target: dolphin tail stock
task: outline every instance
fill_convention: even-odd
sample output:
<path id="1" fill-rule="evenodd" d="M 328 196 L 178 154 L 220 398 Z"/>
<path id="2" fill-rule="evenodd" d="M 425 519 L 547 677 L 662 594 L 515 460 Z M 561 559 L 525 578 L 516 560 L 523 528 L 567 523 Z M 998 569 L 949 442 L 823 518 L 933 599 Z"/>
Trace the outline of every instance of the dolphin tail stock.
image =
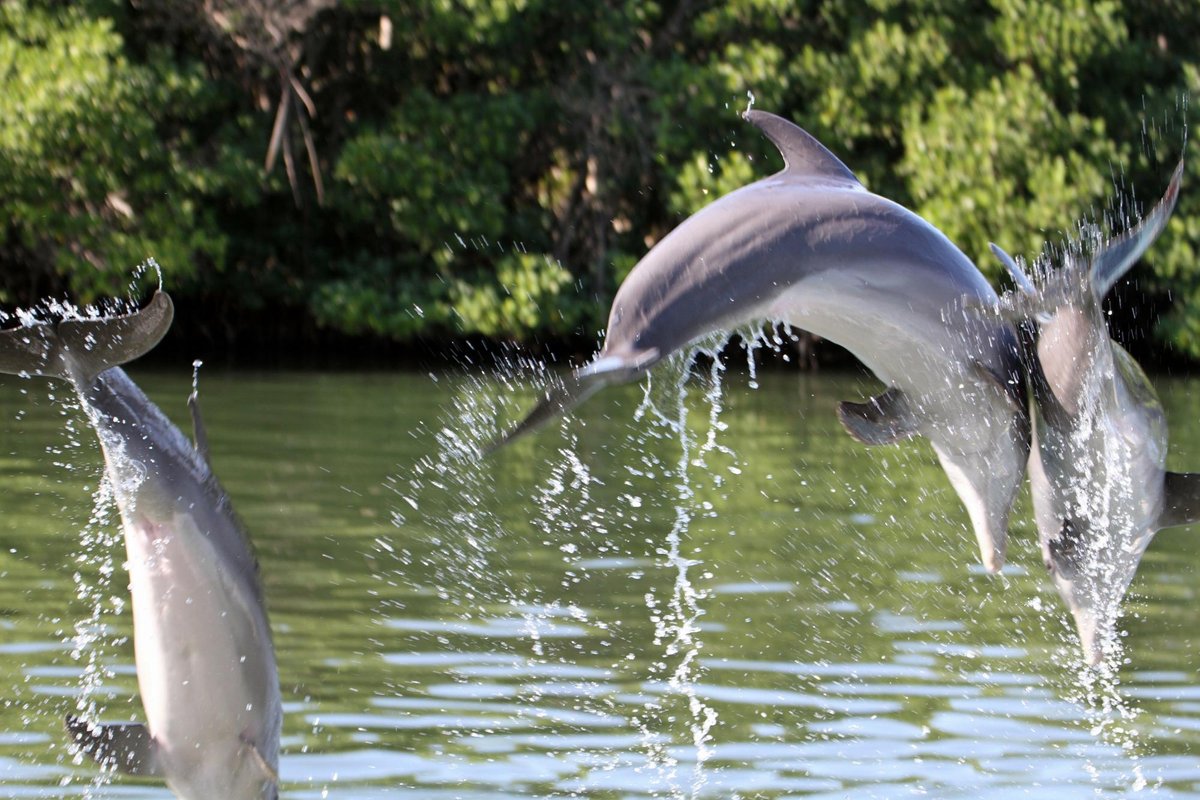
<path id="1" fill-rule="evenodd" d="M 136 359 L 154 347 L 168 330 L 173 319 L 173 305 L 169 295 L 159 289 L 146 306 L 128 314 L 105 317 L 74 317 L 55 322 L 38 322 L 0 331 L 0 373 L 36 375 L 70 380 L 81 386 L 88 386 L 96 376 L 107 369 Z"/>
<path id="2" fill-rule="evenodd" d="M 156 745 L 147 727 L 140 723 L 92 724 L 74 715 L 67 715 L 66 725 L 76 747 L 107 769 L 115 769 L 130 775 L 162 778 L 163 774 L 156 756 Z"/>
<path id="3" fill-rule="evenodd" d="M 543 397 L 520 423 L 484 447 L 483 455 L 489 455 L 519 437 L 536 429 L 561 414 L 579 405 L 598 391 L 608 385 L 630 381 L 641 375 L 660 358 L 658 349 L 649 349 L 631 357 L 602 355 L 590 364 L 573 372 L 559 384 L 548 386 Z"/>

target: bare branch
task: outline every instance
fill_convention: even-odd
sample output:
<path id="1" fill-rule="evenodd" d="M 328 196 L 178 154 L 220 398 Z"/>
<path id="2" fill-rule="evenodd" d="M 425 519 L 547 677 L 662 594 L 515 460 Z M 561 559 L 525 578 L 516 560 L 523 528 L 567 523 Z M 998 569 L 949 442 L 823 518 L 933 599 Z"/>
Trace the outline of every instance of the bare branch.
<path id="1" fill-rule="evenodd" d="M 263 170 L 268 173 L 272 171 L 280 146 L 284 139 L 289 116 L 291 91 L 287 82 L 285 80 L 282 90 L 277 110 Z"/>

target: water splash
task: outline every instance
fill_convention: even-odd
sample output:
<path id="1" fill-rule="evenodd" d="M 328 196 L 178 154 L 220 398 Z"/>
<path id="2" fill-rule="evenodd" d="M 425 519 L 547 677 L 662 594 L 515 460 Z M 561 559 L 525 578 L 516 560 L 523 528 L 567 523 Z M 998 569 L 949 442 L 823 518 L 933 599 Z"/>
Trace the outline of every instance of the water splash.
<path id="1" fill-rule="evenodd" d="M 104 708 L 102 699 L 104 683 L 116 675 L 106 663 L 108 655 L 105 646 L 109 632 L 104 620 L 108 614 L 120 614 L 125 608 L 124 598 L 113 593 L 113 578 L 116 566 L 113 554 L 121 540 L 120 529 L 114 523 L 115 496 L 111 482 L 104 476 L 93 496 L 92 513 L 80 536 L 80 548 L 74 559 L 77 567 L 72 577 L 78 599 L 90 612 L 74 624 L 74 635 L 71 640 L 71 659 L 83 664 L 75 704 L 76 714 L 85 721 L 98 723 Z M 91 797 L 91 789 L 102 787 L 110 782 L 114 769 L 96 769 L 83 797 Z M 77 767 L 85 762 L 83 752 L 77 752 L 72 759 Z M 91 564 L 98 576 L 95 580 L 88 577 L 85 570 Z"/>
<path id="2" fill-rule="evenodd" d="M 71 578 L 77 600 L 86 610 L 85 615 L 74 622 L 70 634 L 65 636 L 71 659 L 82 666 L 74 701 L 75 714 L 85 721 L 98 722 L 104 710 L 105 684 L 116 676 L 110 665 L 112 647 L 118 644 L 112 637 L 112 629 L 106 619 L 124 612 L 126 605 L 124 597 L 114 592 L 114 577 L 118 568 L 116 555 L 121 539 L 120 527 L 115 522 L 115 490 L 106 473 L 100 472 L 98 486 L 91 495 L 92 506 L 89 518 L 79 533 L 78 548 L 71 559 L 75 566 Z M 71 391 L 60 396 L 51 387 L 46 393 L 63 420 L 64 446 L 48 446 L 54 466 L 68 472 L 79 472 L 91 437 L 80 435 L 79 422 L 93 412 Z M 82 796 L 89 799 L 96 790 L 112 782 L 113 769 L 88 770 L 89 779 L 82 789 Z M 79 767 L 86 760 L 82 752 L 73 752 L 72 763 Z"/>
<path id="3" fill-rule="evenodd" d="M 499 434 L 497 420 L 505 417 L 506 406 L 512 402 L 510 385 L 497 386 L 479 378 L 462 378 L 453 400 L 433 423 L 419 427 L 412 435 L 432 441 L 431 451 L 383 483 L 398 499 L 391 513 L 392 524 L 405 535 L 379 538 L 375 545 L 380 554 L 401 562 L 394 575 L 421 590 L 427 590 L 457 610 L 461 622 L 490 617 L 497 605 L 518 606 L 524 601 L 514 589 L 514 577 L 504 565 L 496 563 L 494 542 L 508 534 L 505 523 L 495 511 L 496 480 L 492 472 L 495 463 L 484 459 L 485 448 Z M 406 546 L 406 541 L 423 534 L 423 547 Z"/>
<path id="4" fill-rule="evenodd" d="M 725 364 L 719 354 L 731 337 L 721 335 L 670 361 L 677 374 L 662 398 L 655 398 L 654 383 L 648 378 L 642 402 L 635 414 L 635 421 L 649 421 L 644 437 L 672 440 L 679 449 L 675 464 L 659 463 L 658 469 L 673 480 L 674 508 L 671 528 L 657 554 L 674 576 L 670 596 L 661 602 L 654 593 L 647 593 L 645 601 L 654 625 L 654 645 L 663 647 L 663 656 L 651 666 L 652 678 L 665 681 L 664 698 L 647 704 L 635 723 L 641 729 L 644 749 L 675 797 L 700 797 L 708 780 L 707 766 L 713 755 L 712 737 L 719 718 L 717 711 L 702 698 L 696 688 L 705 670 L 699 661 L 703 648 L 701 621 L 707 592 L 697 587 L 693 580 L 694 570 L 705 564 L 697 547 L 688 552 L 689 534 L 698 514 L 712 515 L 711 505 L 697 499 L 700 475 L 707 475 L 715 486 L 722 486 L 725 477 L 710 457 L 717 454 L 735 460 L 735 452 L 718 440 L 726 425 L 720 420 Z M 679 761 L 670 752 L 669 740 L 661 735 L 674 717 L 667 703 L 671 696 L 682 698 L 687 707 L 688 732 L 695 755 L 686 793 L 677 786 Z M 703 400 L 708 408 L 706 423 L 698 432 L 689 419 L 688 389 L 690 366 L 698 360 L 709 365 Z M 742 337 L 753 365 L 753 338 Z M 737 466 L 728 466 L 729 471 L 739 474 Z"/>

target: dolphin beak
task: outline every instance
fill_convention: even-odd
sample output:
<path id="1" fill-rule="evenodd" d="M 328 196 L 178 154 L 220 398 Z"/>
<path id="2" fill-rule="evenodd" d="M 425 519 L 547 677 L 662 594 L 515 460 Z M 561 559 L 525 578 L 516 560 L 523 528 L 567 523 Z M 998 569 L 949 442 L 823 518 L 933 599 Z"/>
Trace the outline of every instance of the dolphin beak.
<path id="1" fill-rule="evenodd" d="M 1096 618 L 1089 610 L 1079 609 L 1073 614 L 1080 639 L 1085 663 L 1092 668 L 1097 666 L 1104 660 L 1104 653 L 1101 644 L 1102 639 Z"/>
<path id="2" fill-rule="evenodd" d="M 1069 603 L 1079 637 L 1083 658 L 1087 666 L 1096 667 L 1115 651 L 1117 621 L 1115 616 L 1106 617 L 1102 609 L 1097 609 L 1084 604 Z"/>

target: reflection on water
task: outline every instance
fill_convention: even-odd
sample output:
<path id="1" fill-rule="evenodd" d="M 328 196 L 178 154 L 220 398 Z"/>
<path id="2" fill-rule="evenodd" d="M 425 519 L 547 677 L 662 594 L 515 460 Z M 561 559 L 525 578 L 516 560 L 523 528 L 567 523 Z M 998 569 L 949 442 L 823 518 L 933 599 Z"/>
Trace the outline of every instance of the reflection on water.
<path id="1" fill-rule="evenodd" d="M 872 387 L 854 378 L 760 374 L 756 391 L 736 376 L 725 380 L 719 448 L 700 454 L 711 423 L 704 380 L 692 386 L 686 423 L 693 434 L 686 496 L 678 483 L 682 456 L 677 436 L 648 436 L 649 419 L 634 420 L 644 390 L 636 385 L 597 396 L 574 421 L 523 440 L 483 462 L 439 460 L 449 434 L 486 439 L 497 412 L 515 417 L 531 395 L 422 375 L 212 374 L 203 385 L 212 459 L 256 543 L 275 632 L 286 712 L 281 766 L 285 798 L 710 797 L 714 798 L 1083 797 L 1126 795 L 1185 797 L 1200 794 L 1200 655 L 1196 609 L 1198 552 L 1187 529 L 1161 533 L 1142 563 L 1127 617 L 1127 664 L 1092 694 L 1117 698 L 1128 713 L 1101 718 L 1079 684 L 1072 626 L 1041 569 L 1027 504 L 1018 510 L 1010 566 L 997 578 L 979 571 L 965 516 L 924 443 L 867 451 L 837 430 L 833 402 L 866 395 Z M 155 782 L 121 778 L 93 787 L 94 771 L 67 754 L 61 719 L 76 708 L 85 670 L 95 677 L 92 695 L 110 720 L 139 715 L 122 574 L 117 570 L 94 643 L 73 654 L 79 624 L 94 613 L 76 586 L 102 586 L 105 559 L 121 564 L 120 544 L 102 538 L 78 561 L 101 466 L 96 447 L 69 431 L 42 383 L 5 379 L 0 394 L 0 797 L 169 798 Z M 1200 386 L 1168 380 L 1161 389 L 1173 429 L 1171 467 L 1200 465 Z M 133 375 L 184 430 L 190 373 Z M 681 611 L 693 643 L 673 653 L 663 620 Z M 675 609 L 681 561 L 693 599 Z M 682 506 L 688 515 L 685 535 L 670 543 Z M 465 409 L 475 416 L 455 433 L 452 417 Z"/>

